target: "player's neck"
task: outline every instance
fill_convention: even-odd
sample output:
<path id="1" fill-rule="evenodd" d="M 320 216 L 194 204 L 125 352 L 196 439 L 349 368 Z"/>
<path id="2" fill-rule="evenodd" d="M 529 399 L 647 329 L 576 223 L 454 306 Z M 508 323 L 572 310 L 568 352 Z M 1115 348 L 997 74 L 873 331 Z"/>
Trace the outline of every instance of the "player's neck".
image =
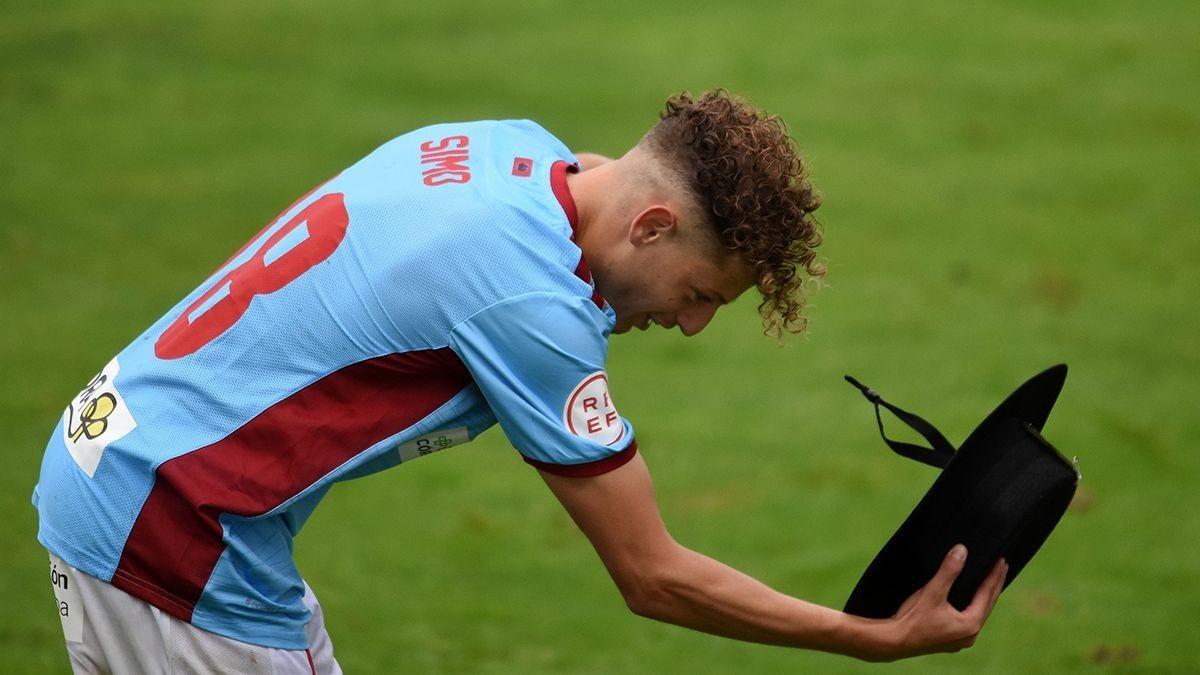
<path id="1" fill-rule="evenodd" d="M 600 212 L 604 204 L 605 191 L 613 184 L 607 164 L 578 173 L 568 173 L 566 177 L 569 191 L 575 203 L 577 218 L 574 240 L 583 252 L 585 258 L 590 258 L 595 252 L 595 247 L 599 244 L 596 230 Z"/>

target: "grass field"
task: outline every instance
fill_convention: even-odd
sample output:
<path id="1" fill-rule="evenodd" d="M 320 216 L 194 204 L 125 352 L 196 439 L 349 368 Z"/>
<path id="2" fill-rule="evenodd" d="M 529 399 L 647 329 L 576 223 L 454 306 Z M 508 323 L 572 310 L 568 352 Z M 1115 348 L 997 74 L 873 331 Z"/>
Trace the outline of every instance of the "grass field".
<path id="1" fill-rule="evenodd" d="M 62 672 L 67 666 L 29 498 L 47 436 L 66 402 L 95 371 L 292 199 L 394 135 L 436 121 L 507 117 L 535 118 L 577 150 L 620 154 L 651 125 L 664 98 L 673 91 L 723 85 L 786 118 L 823 191 L 829 283 L 814 298 L 811 336 L 780 348 L 760 333 L 749 295 L 692 340 L 660 331 L 612 340 L 609 369 L 620 410 L 634 422 L 670 528 L 678 540 L 802 598 L 839 607 L 870 558 L 929 485 L 932 471 L 889 454 L 877 435 L 869 405 L 840 378 L 851 372 L 899 404 L 928 416 L 957 443 L 1013 386 L 1045 366 L 1065 360 L 1072 372 L 1045 434 L 1083 469 L 1082 495 L 1040 554 L 1003 598 L 974 650 L 896 664 L 893 672 L 1200 671 L 1200 497 L 1200 320 L 1200 6 L 1193 2 L 807 3 L 468 3 L 342 3 L 5 3 L 0 38 L 0 418 L 5 468 L 0 474 L 0 672 Z M 860 672 L 867 666 L 839 657 L 739 643 L 639 619 L 628 612 L 593 552 L 538 478 L 495 429 L 471 445 L 334 489 L 296 544 L 300 567 L 321 598 L 346 672 L 595 673 Z"/>

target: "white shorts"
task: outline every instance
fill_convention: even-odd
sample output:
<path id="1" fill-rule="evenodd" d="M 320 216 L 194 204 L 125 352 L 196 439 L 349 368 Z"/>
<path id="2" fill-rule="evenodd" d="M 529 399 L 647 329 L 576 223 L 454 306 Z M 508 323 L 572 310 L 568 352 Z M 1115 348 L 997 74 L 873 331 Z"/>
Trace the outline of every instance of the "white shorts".
<path id="1" fill-rule="evenodd" d="M 50 553 L 50 572 L 71 666 L 75 673 L 168 673 L 307 674 L 340 674 L 341 670 L 334 657 L 331 641 L 325 628 L 321 609 L 311 589 L 305 584 L 304 602 L 313 614 L 307 629 L 311 647 L 306 650 L 289 650 L 252 645 L 197 628 L 107 583 L 78 571 Z"/>

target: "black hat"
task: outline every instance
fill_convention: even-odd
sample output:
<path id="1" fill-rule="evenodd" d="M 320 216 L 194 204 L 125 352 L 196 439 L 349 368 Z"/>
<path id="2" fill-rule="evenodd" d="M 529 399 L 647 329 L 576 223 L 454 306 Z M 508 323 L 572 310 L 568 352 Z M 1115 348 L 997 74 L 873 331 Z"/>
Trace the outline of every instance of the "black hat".
<path id="1" fill-rule="evenodd" d="M 877 421 L 884 440 L 898 454 L 943 469 L 933 485 L 865 571 L 846 604 L 845 612 L 869 618 L 893 617 L 903 602 L 932 578 L 953 544 L 964 543 L 969 553 L 965 566 L 949 590 L 948 602 L 961 611 L 967 607 L 980 584 L 1001 556 L 1009 565 L 1004 588 L 1011 584 L 1059 522 L 1074 494 L 1080 477 L 1075 462 L 1066 460 L 1040 433 L 1065 382 L 1067 366 L 1059 363 L 1022 384 L 974 430 L 957 451 L 932 424 L 883 400 L 875 391 L 846 376 L 875 406 Z M 928 440 L 932 448 L 894 441 L 885 436 L 878 406 L 884 406 Z"/>

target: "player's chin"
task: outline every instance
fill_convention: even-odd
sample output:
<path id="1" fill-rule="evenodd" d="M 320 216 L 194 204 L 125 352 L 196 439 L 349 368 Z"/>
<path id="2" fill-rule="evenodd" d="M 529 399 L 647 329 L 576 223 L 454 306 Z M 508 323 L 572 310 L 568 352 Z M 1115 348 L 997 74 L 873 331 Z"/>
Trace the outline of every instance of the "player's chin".
<path id="1" fill-rule="evenodd" d="M 619 314 L 613 328 L 612 333 L 617 334 L 624 334 L 630 332 L 636 325 L 634 321 Z"/>

